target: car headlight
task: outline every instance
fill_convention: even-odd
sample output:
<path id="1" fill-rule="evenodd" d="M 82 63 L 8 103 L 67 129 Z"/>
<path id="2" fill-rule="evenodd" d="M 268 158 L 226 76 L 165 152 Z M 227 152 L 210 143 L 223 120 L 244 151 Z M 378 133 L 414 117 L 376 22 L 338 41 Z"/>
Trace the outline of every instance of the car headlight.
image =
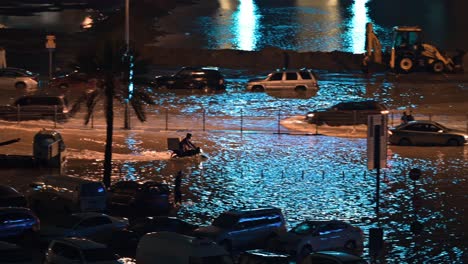
<path id="1" fill-rule="evenodd" d="M 392 131 L 388 130 L 388 135 L 391 136 L 393 134 Z"/>
<path id="2" fill-rule="evenodd" d="M 308 118 L 313 118 L 314 117 L 314 113 L 309 113 L 305 116 Z"/>
<path id="3" fill-rule="evenodd" d="M 386 115 L 389 114 L 389 111 L 387 110 L 383 110 L 380 112 L 382 115 Z"/>
<path id="4" fill-rule="evenodd" d="M 468 135 L 464 135 L 465 142 L 466 141 L 468 141 Z"/>

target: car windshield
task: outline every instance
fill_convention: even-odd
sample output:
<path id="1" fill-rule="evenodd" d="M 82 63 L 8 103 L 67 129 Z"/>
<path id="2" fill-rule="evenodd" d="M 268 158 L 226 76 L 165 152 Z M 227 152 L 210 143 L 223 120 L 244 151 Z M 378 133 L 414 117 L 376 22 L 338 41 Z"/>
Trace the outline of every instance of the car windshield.
<path id="1" fill-rule="evenodd" d="M 237 223 L 239 219 L 238 217 L 231 214 L 227 214 L 223 213 L 213 221 L 212 225 L 215 226 L 223 228 L 230 228 L 234 226 Z"/>
<path id="2" fill-rule="evenodd" d="M 88 262 L 107 261 L 117 260 L 116 254 L 115 256 L 110 249 L 106 248 L 96 248 L 94 249 L 87 249 L 83 250 L 83 255 L 86 261 Z"/>
<path id="3" fill-rule="evenodd" d="M 72 228 L 76 226 L 82 219 L 81 217 L 72 215 L 70 215 L 61 219 L 56 225 L 57 227 L 62 228 Z"/>
<path id="4" fill-rule="evenodd" d="M 299 224 L 289 231 L 292 233 L 299 234 L 299 235 L 304 234 L 309 234 L 313 232 L 313 231 L 317 229 L 318 224 L 314 222 L 304 222 Z"/>

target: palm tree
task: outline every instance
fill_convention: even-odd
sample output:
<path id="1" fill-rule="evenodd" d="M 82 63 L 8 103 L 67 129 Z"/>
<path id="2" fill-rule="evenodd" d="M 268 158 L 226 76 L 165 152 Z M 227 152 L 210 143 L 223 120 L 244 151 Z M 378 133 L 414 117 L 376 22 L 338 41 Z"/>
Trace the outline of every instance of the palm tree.
<path id="1" fill-rule="evenodd" d="M 87 111 L 85 117 L 85 124 L 88 124 L 93 114 L 98 101 L 104 97 L 105 101 L 106 137 L 103 182 L 107 188 L 110 186 L 111 179 L 112 163 L 113 123 L 114 113 L 113 108 L 114 98 L 123 103 L 128 97 L 128 90 L 122 81 L 121 74 L 129 71 L 129 61 L 123 59 L 125 45 L 117 45 L 107 41 L 103 44 L 92 45 L 77 56 L 77 65 L 81 71 L 95 77 L 96 81 L 96 89 L 89 93 L 85 94 L 80 98 L 75 103 L 71 111 L 75 114 L 79 109 L 81 104 L 86 102 Z M 138 119 L 142 122 L 146 121 L 146 117 L 144 109 L 144 104 L 154 104 L 154 102 L 149 94 L 143 89 L 137 87 L 132 93 L 129 102 L 135 112 Z M 136 59 L 134 63 L 134 72 L 144 72 L 146 63 L 142 60 Z"/>

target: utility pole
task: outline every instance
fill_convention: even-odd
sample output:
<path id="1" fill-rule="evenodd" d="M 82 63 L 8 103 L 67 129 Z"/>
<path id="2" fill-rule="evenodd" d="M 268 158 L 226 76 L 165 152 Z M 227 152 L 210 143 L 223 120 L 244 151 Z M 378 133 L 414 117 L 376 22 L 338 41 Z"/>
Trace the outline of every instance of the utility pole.
<path id="1" fill-rule="evenodd" d="M 131 61 L 129 57 L 130 56 L 130 52 L 129 27 L 129 0 L 125 0 L 125 46 L 126 44 L 125 51 L 125 63 L 129 62 L 128 64 L 129 68 L 125 70 L 130 71 L 124 76 L 128 76 L 128 80 L 129 82 L 127 85 L 127 98 L 125 98 L 124 115 L 124 129 L 131 129 L 130 121 L 129 102 L 131 94 L 130 85 L 130 73 Z"/>

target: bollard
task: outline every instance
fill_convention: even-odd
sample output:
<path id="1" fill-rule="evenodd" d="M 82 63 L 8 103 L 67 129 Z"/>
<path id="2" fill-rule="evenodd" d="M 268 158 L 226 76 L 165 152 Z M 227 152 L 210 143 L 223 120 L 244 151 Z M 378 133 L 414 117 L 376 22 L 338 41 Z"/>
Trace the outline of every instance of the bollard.
<path id="1" fill-rule="evenodd" d="M 282 170 L 281 174 L 281 178 L 284 179 L 284 170 Z"/>
<path id="2" fill-rule="evenodd" d="M 167 132 L 168 128 L 168 110 L 166 107 L 165 116 L 165 129 Z"/>
<path id="3" fill-rule="evenodd" d="M 261 178 L 264 178 L 264 173 L 262 169 L 261 174 Z"/>
<path id="4" fill-rule="evenodd" d="M 207 110 L 203 109 L 203 131 L 207 130 L 206 129 L 205 125 L 206 123 L 206 111 Z"/>
<path id="5" fill-rule="evenodd" d="M 326 179 L 325 178 L 325 171 L 322 171 L 322 180 Z"/>
<path id="6" fill-rule="evenodd" d="M 277 127 L 278 125 L 277 129 L 277 133 L 280 134 L 280 129 L 281 131 L 280 124 L 281 117 L 280 114 L 280 110 L 278 110 L 278 122 Z"/>
<path id="7" fill-rule="evenodd" d="M 58 127 L 57 126 L 57 105 L 54 105 L 54 128 Z"/>
<path id="8" fill-rule="evenodd" d="M 244 112 L 241 108 L 241 135 L 243 131 L 244 119 Z"/>
<path id="9" fill-rule="evenodd" d="M 365 180 L 366 178 L 366 171 L 364 171 L 364 175 L 363 176 Z"/>
<path id="10" fill-rule="evenodd" d="M 345 179 L 345 174 L 343 170 L 342 173 L 342 178 Z"/>
<path id="11" fill-rule="evenodd" d="M 305 173 L 303 169 L 302 173 L 302 177 L 301 175 L 302 179 L 303 181 L 304 179 L 304 175 Z"/>
<path id="12" fill-rule="evenodd" d="M 19 126 L 20 123 L 21 111 L 19 103 L 17 106 L 17 123 Z"/>

